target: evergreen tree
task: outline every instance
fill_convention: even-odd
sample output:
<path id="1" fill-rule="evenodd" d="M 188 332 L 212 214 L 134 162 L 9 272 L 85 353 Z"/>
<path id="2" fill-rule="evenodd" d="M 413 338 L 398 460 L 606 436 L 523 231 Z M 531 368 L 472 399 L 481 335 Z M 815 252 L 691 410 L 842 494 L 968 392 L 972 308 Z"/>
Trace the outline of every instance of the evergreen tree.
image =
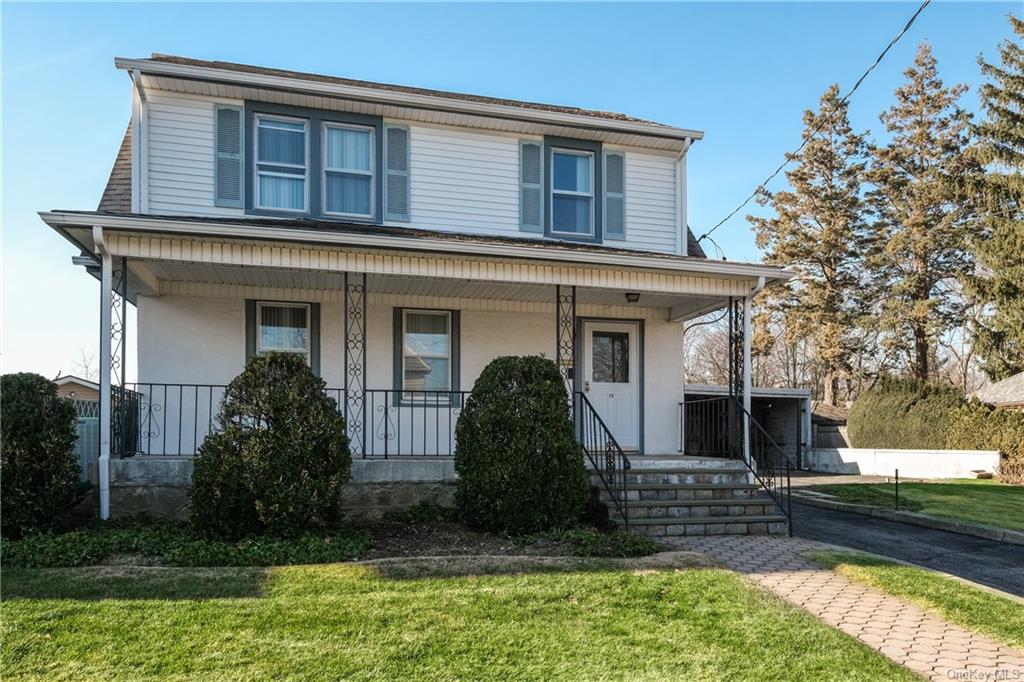
<path id="1" fill-rule="evenodd" d="M 969 178 L 968 189 L 983 222 L 983 234 L 971 245 L 979 266 L 978 272 L 966 280 L 969 293 L 987 307 L 987 313 L 973 325 L 974 350 L 983 360 L 983 371 L 995 381 L 1024 370 L 1024 46 L 1024 21 L 1010 15 L 1009 20 L 1017 40 L 1007 39 L 999 47 L 1001 65 L 992 64 L 979 57 L 982 74 L 989 79 L 980 87 L 980 104 L 985 117 L 975 128 L 977 143 L 972 152 L 982 168 L 981 172 Z"/>
<path id="2" fill-rule="evenodd" d="M 970 115 L 957 105 L 966 88 L 963 84 L 945 88 L 938 75 L 936 61 L 927 43 L 920 45 L 913 65 L 904 72 L 908 81 L 895 91 L 896 103 L 879 117 L 891 136 L 886 146 L 871 146 L 870 200 L 877 218 L 874 226 L 869 262 L 879 305 L 878 321 L 886 351 L 904 357 L 914 377 L 924 380 L 929 379 L 936 340 L 945 332 L 963 324 L 965 304 L 957 280 L 972 272 L 973 260 L 966 246 L 978 223 L 969 204 L 958 197 L 954 181 L 978 166 L 964 153 L 970 141 Z"/>
<path id="3" fill-rule="evenodd" d="M 837 401 L 840 381 L 848 374 L 852 358 L 858 351 L 854 331 L 863 312 L 861 292 L 862 248 L 867 227 L 861 189 L 866 163 L 866 144 L 864 136 L 851 130 L 846 104 L 840 101 L 836 84 L 822 95 L 818 112 L 806 110 L 803 117 L 807 142 L 801 151 L 788 157 L 796 165 L 785 173 L 791 190 L 770 194 L 763 190 L 759 202 L 772 205 L 776 216 L 767 218 L 748 216 L 756 231 L 758 245 L 766 250 L 765 261 L 792 269 L 798 275 L 785 286 L 770 293 L 766 304 L 780 313 L 787 340 L 808 339 L 823 385 L 821 400 L 833 406 Z"/>

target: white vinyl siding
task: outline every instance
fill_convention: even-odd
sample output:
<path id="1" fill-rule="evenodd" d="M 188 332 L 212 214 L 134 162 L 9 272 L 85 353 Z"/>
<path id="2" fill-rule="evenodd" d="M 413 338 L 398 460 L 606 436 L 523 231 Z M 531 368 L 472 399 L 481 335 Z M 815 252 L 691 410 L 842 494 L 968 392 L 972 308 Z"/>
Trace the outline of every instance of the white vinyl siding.
<path id="1" fill-rule="evenodd" d="M 627 151 L 626 164 L 628 170 L 626 174 L 626 241 L 615 241 L 614 246 L 667 253 L 676 253 L 678 236 L 677 216 L 676 157 L 668 155 L 649 154 Z"/>
<path id="2" fill-rule="evenodd" d="M 519 138 L 441 128 L 411 126 L 411 223 L 402 223 L 412 227 L 491 235 L 524 236 L 519 227 Z"/>
<path id="3" fill-rule="evenodd" d="M 146 162 L 148 174 L 148 207 L 151 214 L 226 216 L 242 216 L 242 209 L 215 207 L 215 113 L 213 100 L 170 95 L 157 91 L 147 91 L 146 112 L 147 117 Z"/>
<path id="4" fill-rule="evenodd" d="M 399 226 L 494 236 L 541 237 L 520 229 L 519 176 L 520 136 L 385 120 L 385 125 L 395 123 L 408 126 L 410 135 L 410 221 L 389 223 Z M 243 209 L 215 207 L 214 99 L 196 96 L 176 95 L 149 89 L 146 103 L 147 129 L 145 164 L 148 171 L 148 213 L 169 215 L 242 216 Z M 626 154 L 626 241 L 612 241 L 613 246 L 666 253 L 678 252 L 676 155 L 607 146 L 606 151 L 620 151 Z M 242 102 L 223 100 L 238 106 Z"/>

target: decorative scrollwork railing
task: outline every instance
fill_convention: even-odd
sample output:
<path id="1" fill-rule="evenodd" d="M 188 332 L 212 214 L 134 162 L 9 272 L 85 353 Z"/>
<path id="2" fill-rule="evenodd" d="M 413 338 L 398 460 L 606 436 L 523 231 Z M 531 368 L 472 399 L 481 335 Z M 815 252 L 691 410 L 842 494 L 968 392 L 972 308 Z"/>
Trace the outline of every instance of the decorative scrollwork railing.
<path id="1" fill-rule="evenodd" d="M 598 475 L 614 506 L 627 528 L 629 523 L 626 484 L 626 475 L 631 467 L 629 459 L 584 393 L 576 391 L 573 395 L 573 414 L 578 440 L 594 472 Z"/>
<path id="2" fill-rule="evenodd" d="M 465 391 L 370 389 L 365 392 L 364 402 L 367 422 L 371 429 L 366 435 L 366 447 L 362 458 L 417 457 L 452 457 L 455 450 L 455 429 L 464 404 L 470 393 Z"/>

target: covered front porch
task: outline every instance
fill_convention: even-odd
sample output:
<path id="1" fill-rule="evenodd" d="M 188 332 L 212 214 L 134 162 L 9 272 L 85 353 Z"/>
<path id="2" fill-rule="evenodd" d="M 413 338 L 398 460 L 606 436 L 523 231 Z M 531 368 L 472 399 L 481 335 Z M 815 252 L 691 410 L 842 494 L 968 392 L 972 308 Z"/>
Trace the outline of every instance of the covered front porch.
<path id="1" fill-rule="evenodd" d="M 227 384 L 240 372 L 249 354 L 263 352 L 283 327 L 303 340 L 299 344 L 346 418 L 354 459 L 451 458 L 459 414 L 476 378 L 489 361 L 501 355 L 543 354 L 557 362 L 567 384 L 580 438 L 593 469 L 606 472 L 610 487 L 638 457 L 678 455 L 682 434 L 682 321 L 728 305 L 737 322 L 735 400 L 749 394 L 749 298 L 775 270 L 758 266 L 617 252 L 603 259 L 571 247 L 520 248 L 496 255 L 485 240 L 456 255 L 437 245 L 382 242 L 379 246 L 314 244 L 167 233 L 168 221 L 146 220 L 166 229 L 97 225 L 72 231 L 93 257 L 80 263 L 94 269 L 101 282 L 103 361 L 100 420 L 112 426 L 101 436 L 100 483 L 102 512 L 105 468 L 110 457 L 193 456 L 216 423 L 217 410 Z M 124 323 L 129 302 L 137 307 L 137 377 L 131 382 L 125 371 L 128 349 Z"/>

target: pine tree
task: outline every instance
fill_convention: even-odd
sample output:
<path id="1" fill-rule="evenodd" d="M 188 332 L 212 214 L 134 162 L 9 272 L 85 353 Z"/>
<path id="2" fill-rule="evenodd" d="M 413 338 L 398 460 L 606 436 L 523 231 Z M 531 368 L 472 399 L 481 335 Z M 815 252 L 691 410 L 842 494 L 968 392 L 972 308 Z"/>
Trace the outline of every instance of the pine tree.
<path id="1" fill-rule="evenodd" d="M 989 79 L 980 87 L 980 102 L 985 118 L 975 128 L 977 143 L 972 150 L 983 171 L 969 179 L 968 188 L 984 224 L 982 236 L 971 244 L 980 271 L 966 280 L 967 290 L 989 310 L 972 328 L 975 352 L 983 358 L 983 369 L 990 379 L 998 380 L 1024 370 L 1024 46 L 1024 21 L 1010 15 L 1009 20 L 1018 41 L 1006 40 L 999 47 L 1001 65 L 992 64 L 979 57 L 982 74 Z"/>
<path id="2" fill-rule="evenodd" d="M 821 97 L 818 111 L 805 110 L 803 118 L 807 143 L 799 153 L 790 155 L 788 159 L 796 164 L 786 175 L 791 190 L 770 194 L 763 190 L 759 200 L 762 205 L 770 203 L 776 215 L 769 218 L 747 217 L 755 227 L 758 246 L 766 250 L 765 261 L 782 265 L 798 273 L 784 288 L 773 292 L 766 303 L 782 314 L 782 326 L 789 342 L 801 338 L 810 340 L 817 368 L 823 379 L 822 401 L 836 405 L 840 382 L 848 373 L 852 357 L 857 351 L 854 330 L 862 313 L 861 285 L 862 263 L 862 245 L 867 227 L 861 189 L 866 163 L 866 144 L 864 136 L 853 131 L 849 123 L 847 105 L 839 100 L 837 85 L 833 85 Z"/>
<path id="3" fill-rule="evenodd" d="M 926 381 L 933 372 L 930 361 L 938 338 L 945 332 L 963 324 L 965 304 L 958 281 L 972 271 L 973 260 L 966 244 L 978 226 L 974 213 L 954 188 L 954 180 L 973 171 L 978 165 L 965 154 L 970 138 L 970 115 L 957 105 L 966 88 L 963 84 L 945 88 L 937 73 L 937 63 L 927 43 L 920 45 L 913 65 L 904 72 L 907 81 L 895 91 L 896 103 L 879 117 L 891 137 L 885 146 L 871 146 L 872 161 L 868 176 L 873 187 L 868 194 L 877 219 L 872 234 L 869 263 L 879 305 L 877 322 L 883 334 L 883 344 L 888 353 L 904 357 L 913 376 Z"/>

